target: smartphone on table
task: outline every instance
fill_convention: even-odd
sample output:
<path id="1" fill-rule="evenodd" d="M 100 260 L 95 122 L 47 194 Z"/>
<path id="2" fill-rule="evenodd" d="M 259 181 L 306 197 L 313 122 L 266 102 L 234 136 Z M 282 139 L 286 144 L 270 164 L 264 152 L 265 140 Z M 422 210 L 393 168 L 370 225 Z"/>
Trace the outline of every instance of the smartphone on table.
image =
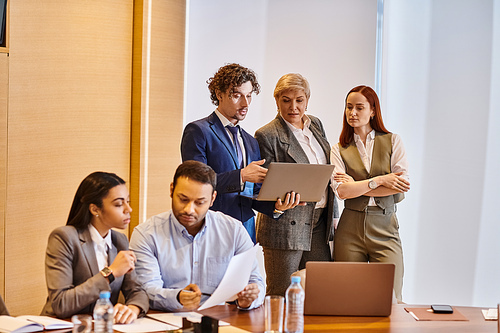
<path id="1" fill-rule="evenodd" d="M 453 313 L 453 308 L 449 305 L 431 305 L 431 309 L 432 309 L 434 313 L 438 313 L 449 314 Z"/>

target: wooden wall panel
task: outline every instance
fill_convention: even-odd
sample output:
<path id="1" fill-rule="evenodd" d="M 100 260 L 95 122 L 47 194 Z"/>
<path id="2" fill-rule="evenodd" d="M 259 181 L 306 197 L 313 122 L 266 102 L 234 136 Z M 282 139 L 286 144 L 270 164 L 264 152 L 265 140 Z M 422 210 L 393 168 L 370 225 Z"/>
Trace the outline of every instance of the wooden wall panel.
<path id="1" fill-rule="evenodd" d="M 5 297 L 5 281 L 4 277 L 5 273 L 5 263 L 4 259 L 5 253 L 5 211 L 6 189 L 6 168 L 7 146 L 7 115 L 8 79 L 8 54 L 2 53 L 4 54 L 0 54 L 0 294 Z"/>
<path id="2" fill-rule="evenodd" d="M 181 161 L 180 152 L 180 143 L 183 126 L 184 59 L 185 49 L 185 25 L 186 9 L 184 1 L 169 0 L 171 1 L 155 0 L 153 6 L 151 44 L 151 72 L 150 99 L 149 157 L 148 198 L 148 215 L 150 216 L 170 209 L 170 198 L 169 188 L 175 170 Z"/>
<path id="3" fill-rule="evenodd" d="M 45 301 L 44 255 L 48 234 L 56 227 L 65 224 L 73 196 L 80 181 L 89 173 L 98 170 L 115 172 L 125 179 L 129 179 L 130 151 L 133 0 L 43 0 L 12 1 L 10 5 L 9 115 L 7 193 L 5 228 L 5 276 L 6 302 L 12 315 L 39 313 Z"/>
<path id="4" fill-rule="evenodd" d="M 132 158 L 131 175 L 133 191 L 134 223 L 143 222 L 151 216 L 170 209 L 169 187 L 175 170 L 180 162 L 180 142 L 183 125 L 184 64 L 185 42 L 185 26 L 186 8 L 185 1 L 171 0 L 151 0 L 151 15 L 148 1 L 136 1 L 134 37 L 134 70 L 133 89 Z M 151 27 L 149 34 L 148 23 Z"/>

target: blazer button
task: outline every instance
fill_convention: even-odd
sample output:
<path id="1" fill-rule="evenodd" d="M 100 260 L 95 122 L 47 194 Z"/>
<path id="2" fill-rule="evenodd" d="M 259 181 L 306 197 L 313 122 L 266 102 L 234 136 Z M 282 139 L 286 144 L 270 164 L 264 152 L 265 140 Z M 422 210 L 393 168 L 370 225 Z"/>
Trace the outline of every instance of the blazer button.
<path id="1" fill-rule="evenodd" d="M 292 220 L 291 225 L 295 225 L 296 223 L 297 222 L 293 221 Z"/>
<path id="2" fill-rule="evenodd" d="M 380 202 L 380 200 L 376 200 L 376 203 L 379 204 Z"/>

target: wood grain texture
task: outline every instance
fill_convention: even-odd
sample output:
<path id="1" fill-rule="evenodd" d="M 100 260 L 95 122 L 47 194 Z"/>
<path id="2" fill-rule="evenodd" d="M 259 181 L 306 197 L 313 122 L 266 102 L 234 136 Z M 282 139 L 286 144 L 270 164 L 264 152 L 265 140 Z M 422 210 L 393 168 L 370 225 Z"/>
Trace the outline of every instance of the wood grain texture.
<path id="1" fill-rule="evenodd" d="M 7 113 L 8 111 L 7 107 L 8 89 L 8 54 L 0 54 L 0 294 L 5 298 L 5 242 L 5 213 L 6 191 L 6 174 L 7 140 Z"/>
<path id="2" fill-rule="evenodd" d="M 154 0 L 151 5 L 152 11 L 149 16 L 148 1 L 136 1 L 135 6 L 133 90 L 131 181 L 132 186 L 133 226 L 156 214 L 170 209 L 169 187 L 175 170 L 180 163 L 180 139 L 182 134 L 183 114 L 185 26 L 186 8 L 184 1 L 166 0 Z M 149 23 L 151 27 L 151 34 L 147 28 Z"/>
<path id="3" fill-rule="evenodd" d="M 10 6 L 9 112 L 8 125 L 7 196 L 5 226 L 5 278 L 6 302 L 12 315 L 39 314 L 47 296 L 44 274 L 44 260 L 47 238 L 51 230 L 65 223 L 72 199 L 79 183 L 88 174 L 97 170 L 114 172 L 128 181 L 130 157 L 131 84 L 133 0 L 82 1 L 78 0 L 14 1 Z"/>
<path id="4" fill-rule="evenodd" d="M 180 152 L 180 143 L 183 126 L 184 60 L 185 34 L 185 2 L 172 0 L 168 1 L 156 0 L 153 4 L 154 8 L 151 25 L 151 73 L 149 118 L 150 122 L 149 133 L 149 164 L 148 205 L 148 217 L 170 209 L 170 193 L 169 188 L 175 170 L 181 161 Z"/>

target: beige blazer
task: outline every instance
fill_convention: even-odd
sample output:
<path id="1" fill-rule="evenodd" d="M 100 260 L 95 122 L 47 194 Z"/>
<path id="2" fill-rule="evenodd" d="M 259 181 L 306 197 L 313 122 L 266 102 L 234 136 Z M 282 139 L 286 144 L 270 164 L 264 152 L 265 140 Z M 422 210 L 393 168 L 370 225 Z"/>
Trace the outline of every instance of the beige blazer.
<path id="1" fill-rule="evenodd" d="M 135 270 L 115 279 L 110 285 L 107 279 L 103 277 L 99 270 L 92 240 L 88 228 L 80 230 L 72 226 L 63 226 L 54 230 L 49 237 L 46 253 L 45 266 L 48 294 L 47 301 L 42 311 L 41 315 L 55 316 L 61 318 L 67 318 L 77 313 L 84 313 L 91 314 L 101 291 L 111 290 L 111 303 L 116 304 L 121 290 L 125 298 L 127 305 L 136 305 L 146 313 L 149 308 L 148 296 L 137 281 Z M 109 251 L 109 263 L 113 262 L 118 252 L 122 250 L 128 250 L 128 240 L 124 234 L 111 230 L 111 234 L 113 247 Z"/>
<path id="2" fill-rule="evenodd" d="M 309 251 L 311 247 L 313 215 L 315 204 L 310 202 L 305 206 L 299 206 L 287 211 L 277 220 L 263 214 L 259 214 L 256 222 L 257 240 L 263 247 L 288 250 L 302 250 Z M 255 136 L 259 144 L 262 159 L 266 159 L 265 168 L 272 162 L 301 163 L 309 163 L 308 158 L 295 137 L 281 116 L 277 114 L 277 117 L 269 123 L 256 131 Z M 330 145 L 328 141 L 321 121 L 316 117 L 308 115 L 311 120 L 310 129 L 324 151 L 328 163 L 330 163 Z M 327 223 L 327 231 L 324 238 L 326 243 L 332 239 L 333 227 L 333 218 L 338 216 L 338 205 L 330 186 L 328 186 Z"/>

